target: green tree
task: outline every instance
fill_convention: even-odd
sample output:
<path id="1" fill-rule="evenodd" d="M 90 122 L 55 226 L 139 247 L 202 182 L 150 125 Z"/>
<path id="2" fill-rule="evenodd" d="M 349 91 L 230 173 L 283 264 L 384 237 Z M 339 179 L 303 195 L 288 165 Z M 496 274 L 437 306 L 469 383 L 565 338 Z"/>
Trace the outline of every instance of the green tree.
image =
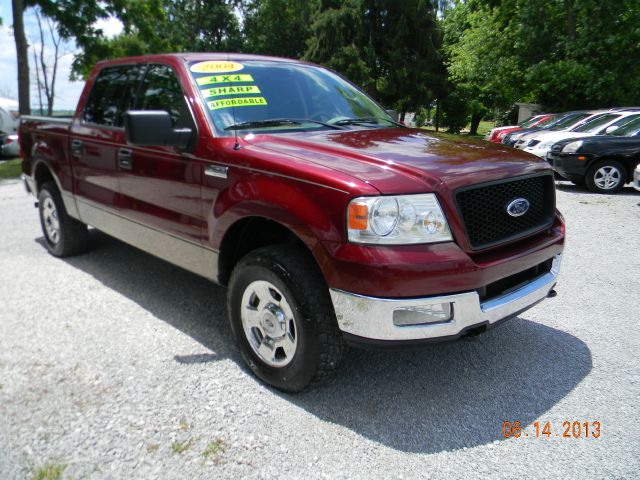
<path id="1" fill-rule="evenodd" d="M 442 39 L 442 33 L 437 22 L 435 5 L 427 0 L 406 0 L 399 2 L 392 0 L 322 0 L 311 28 L 312 34 L 309 40 L 305 58 L 332 68 L 348 77 L 375 98 L 386 105 L 395 107 L 403 113 L 407 111 L 428 104 L 444 90 L 445 70 L 439 50 Z"/>
<path id="2" fill-rule="evenodd" d="M 541 103 L 548 111 L 636 104 L 640 101 L 640 65 L 634 57 L 640 43 L 640 3 L 635 0 L 558 0 L 542 2 L 538 0 L 457 0 L 446 12 L 444 23 L 445 29 L 445 49 L 450 80 L 455 87 L 465 89 L 488 109 L 505 110 L 518 101 Z"/>
<path id="3" fill-rule="evenodd" d="M 243 50 L 252 53 L 293 58 L 301 58 L 304 54 L 307 42 L 311 33 L 310 25 L 312 20 L 312 15 L 317 11 L 319 0 L 304 1 L 296 0 L 246 0 L 242 6 L 244 21 L 243 33 L 246 43 Z"/>
<path id="4" fill-rule="evenodd" d="M 92 42 L 82 44 L 82 52 L 77 55 L 73 67 L 74 76 L 86 77 L 95 63 L 99 60 L 125 56 L 172 52 L 201 51 L 240 51 L 243 45 L 239 20 L 233 11 L 240 6 L 240 0 L 112 0 L 109 11 L 112 15 L 121 20 L 124 28 L 122 33 L 112 38 L 106 38 L 100 35 Z"/>

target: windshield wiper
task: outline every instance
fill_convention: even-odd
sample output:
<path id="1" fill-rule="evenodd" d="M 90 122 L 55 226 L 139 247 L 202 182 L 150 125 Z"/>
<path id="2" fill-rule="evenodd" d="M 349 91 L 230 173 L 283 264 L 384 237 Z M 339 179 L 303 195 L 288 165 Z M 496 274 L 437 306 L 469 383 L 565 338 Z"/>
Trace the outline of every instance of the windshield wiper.
<path id="1" fill-rule="evenodd" d="M 271 119 L 250 121 L 243 122 L 226 127 L 225 126 L 225 131 L 253 128 L 265 128 L 286 125 L 301 125 L 305 123 L 312 123 L 324 126 L 332 129 L 343 130 L 339 126 L 315 120 L 309 119 L 279 118 L 275 119 Z"/>
<path id="2" fill-rule="evenodd" d="M 348 125 L 371 124 L 379 125 L 379 121 L 381 120 L 400 127 L 405 127 L 404 125 L 398 122 L 394 121 L 390 119 L 374 117 L 360 117 L 356 118 L 344 118 L 331 123 L 331 125 L 339 125 L 343 126 Z"/>

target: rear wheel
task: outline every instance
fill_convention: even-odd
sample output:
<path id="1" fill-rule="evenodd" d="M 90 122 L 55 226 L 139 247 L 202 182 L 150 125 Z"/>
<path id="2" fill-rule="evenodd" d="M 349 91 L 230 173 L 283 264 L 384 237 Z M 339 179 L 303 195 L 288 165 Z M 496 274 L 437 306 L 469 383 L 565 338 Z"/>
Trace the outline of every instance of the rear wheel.
<path id="1" fill-rule="evenodd" d="M 238 263 L 231 276 L 228 293 L 228 308 L 231 326 L 244 361 L 259 378 L 278 389 L 291 392 L 297 392 L 321 382 L 337 370 L 340 364 L 344 348 L 342 337 L 338 327 L 326 284 L 310 254 L 301 248 L 277 246 L 263 248 L 250 253 Z"/>
<path id="2" fill-rule="evenodd" d="M 620 191 L 626 182 L 626 171 L 624 167 L 620 162 L 613 160 L 603 160 L 593 165 L 588 171 L 585 179 L 587 187 L 592 191 L 598 193 L 614 193 Z"/>
<path id="3" fill-rule="evenodd" d="M 54 182 L 48 182 L 42 185 L 38 198 L 40 222 L 48 251 L 54 256 L 63 257 L 82 253 L 88 248 L 88 231 L 86 225 L 69 216 L 65 208 L 60 194 Z"/>

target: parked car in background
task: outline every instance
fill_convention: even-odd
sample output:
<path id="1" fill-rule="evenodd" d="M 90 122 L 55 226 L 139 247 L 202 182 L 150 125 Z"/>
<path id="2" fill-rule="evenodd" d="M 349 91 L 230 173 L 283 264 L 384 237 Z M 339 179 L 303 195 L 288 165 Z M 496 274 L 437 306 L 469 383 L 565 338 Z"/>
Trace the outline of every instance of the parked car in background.
<path id="1" fill-rule="evenodd" d="M 559 175 L 577 184 L 585 184 L 591 191 L 599 193 L 613 193 L 619 191 L 627 182 L 631 181 L 634 170 L 640 163 L 640 115 L 609 134 L 588 137 L 568 138 L 554 144 L 547 156 L 548 161 Z"/>
<path id="2" fill-rule="evenodd" d="M 502 143 L 507 146 L 514 147 L 517 142 L 526 135 L 528 135 L 539 132 L 550 131 L 560 131 L 572 127 L 582 120 L 591 115 L 589 112 L 583 111 L 569 112 L 556 115 L 548 121 L 544 122 L 538 126 L 513 131 L 504 136 Z"/>
<path id="3" fill-rule="evenodd" d="M 496 143 L 500 143 L 506 134 L 515 130 L 536 126 L 547 120 L 552 115 L 548 114 L 538 114 L 516 125 L 497 127 L 489 131 L 485 136 L 485 140 L 487 140 Z"/>
<path id="4" fill-rule="evenodd" d="M 19 151 L 18 134 L 12 134 L 7 136 L 6 136 L 0 147 L 0 152 L 3 157 L 9 157 L 11 158 L 19 156 Z"/>
<path id="5" fill-rule="evenodd" d="M 19 117 L 18 102 L 5 98 L 0 98 L 0 135 L 4 134 L 5 135 L 16 133 L 19 125 Z"/>
<path id="6" fill-rule="evenodd" d="M 567 131 L 551 132 L 547 132 L 537 136 L 534 141 L 529 141 L 527 146 L 522 150 L 536 155 L 544 159 L 554 143 L 567 138 L 585 137 L 609 133 L 620 127 L 633 119 L 640 117 L 640 112 L 634 111 L 631 112 L 623 111 L 618 112 L 608 112 L 593 117 L 585 123 L 572 129 Z"/>
<path id="7" fill-rule="evenodd" d="M 550 132 L 543 130 L 524 134 L 515 142 L 514 147 L 517 149 L 523 149 L 531 144 L 539 137 Z M 571 124 L 560 129 L 557 129 L 553 131 L 569 131 L 577 127 L 582 125 L 595 118 L 599 115 L 608 112 L 608 110 L 594 110 L 586 112 L 590 114 L 583 118 L 576 120 Z"/>

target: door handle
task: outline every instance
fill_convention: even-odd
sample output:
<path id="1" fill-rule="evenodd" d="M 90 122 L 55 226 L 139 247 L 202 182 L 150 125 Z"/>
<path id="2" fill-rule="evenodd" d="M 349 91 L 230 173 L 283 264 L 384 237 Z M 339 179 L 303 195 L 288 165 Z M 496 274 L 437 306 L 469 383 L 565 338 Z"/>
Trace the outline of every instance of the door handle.
<path id="1" fill-rule="evenodd" d="M 73 156 L 81 156 L 82 154 L 82 148 L 83 144 L 81 140 L 74 139 L 71 143 L 71 151 Z"/>
<path id="2" fill-rule="evenodd" d="M 118 162 L 120 167 L 124 169 L 128 169 L 128 170 L 132 169 L 133 164 L 132 163 L 132 150 L 122 148 L 118 150 Z"/>

